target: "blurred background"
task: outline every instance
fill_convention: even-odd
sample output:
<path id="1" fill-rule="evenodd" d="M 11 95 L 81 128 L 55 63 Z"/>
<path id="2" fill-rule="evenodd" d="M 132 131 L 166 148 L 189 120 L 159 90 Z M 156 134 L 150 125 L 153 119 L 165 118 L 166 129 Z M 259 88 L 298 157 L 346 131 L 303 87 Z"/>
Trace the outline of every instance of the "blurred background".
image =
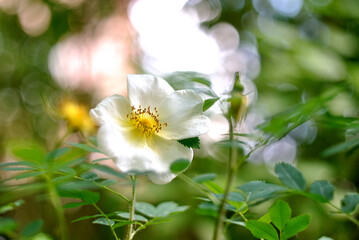
<path id="1" fill-rule="evenodd" d="M 211 81 L 213 91 L 219 96 L 227 97 L 233 86 L 233 74 L 239 71 L 250 103 L 247 119 L 237 131 L 250 132 L 267 118 L 340 86 L 341 90 L 326 106 L 327 113 L 334 117 L 357 119 L 359 114 L 359 2 L 354 0 L 177 0 L 0 0 L 0 162 L 13 161 L 12 148 L 22 146 L 35 145 L 47 151 L 55 149 L 64 138 L 68 141 L 81 141 L 84 136 L 93 136 L 97 129 L 85 113 L 103 98 L 116 93 L 126 95 L 126 73 L 147 73 L 167 78 L 175 88 L 189 87 L 180 81 L 201 74 Z M 272 171 L 275 161 L 286 161 L 297 165 L 309 182 L 319 179 L 327 179 L 336 186 L 336 203 L 347 191 L 355 191 L 359 183 L 358 150 L 326 157 L 321 156 L 323 150 L 358 134 L 310 120 L 279 141 L 255 152 L 248 163 L 239 171 L 237 184 L 256 179 L 275 181 Z M 177 216 L 173 222 L 147 229 L 138 235 L 137 239 L 210 239 L 213 226 L 212 218 L 197 214 L 195 210 L 199 202 L 193 197 L 199 194 L 179 178 L 167 185 L 158 186 L 144 180 L 139 186 L 138 199 L 155 203 L 173 200 L 182 205 L 191 205 L 190 210 Z M 301 239 L 317 239 L 323 235 L 342 240 L 359 239 L 359 231 L 351 222 L 328 214 L 330 209 L 299 197 L 287 199 L 294 210 L 293 215 L 309 213 L 313 216 L 309 229 L 301 234 Z M 212 131 L 201 139 L 202 149 L 197 151 L 192 165 L 186 174 L 192 177 L 200 173 L 215 172 L 219 174 L 218 183 L 223 185 L 224 155 L 210 147 L 213 142 L 221 140 L 228 127 L 219 105 L 215 105 L 208 113 L 212 119 Z M 0 204 L 22 198 L 26 202 L 20 209 L 8 214 L 17 219 L 20 231 L 27 222 L 37 218 L 45 219 L 44 231 L 50 239 L 56 239 L 50 205 L 42 198 L 33 198 L 41 189 L 10 192 L 3 186 L 0 193 Z M 70 223 L 74 218 L 95 212 L 87 206 L 66 212 L 72 239 L 111 239 L 110 231 L 106 227 L 84 222 Z M 103 193 L 100 204 L 106 212 L 127 208 L 125 204 L 113 196 Z M 239 226 L 233 226 L 228 229 L 232 239 L 254 239 L 247 230 Z M 263 204 L 252 211 L 260 217 L 271 204 Z M 0 173 L 0 179 L 11 173 Z M 126 186 L 117 191 L 129 191 Z"/>

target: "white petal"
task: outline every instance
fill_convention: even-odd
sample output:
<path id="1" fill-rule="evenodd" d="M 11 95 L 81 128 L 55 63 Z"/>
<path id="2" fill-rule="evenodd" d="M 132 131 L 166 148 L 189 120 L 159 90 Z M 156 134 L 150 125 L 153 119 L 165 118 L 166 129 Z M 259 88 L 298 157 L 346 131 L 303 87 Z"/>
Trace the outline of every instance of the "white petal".
<path id="1" fill-rule="evenodd" d="M 98 132 L 98 141 L 100 149 L 107 155 L 115 160 L 116 164 L 122 172 L 138 171 L 139 172 L 151 172 L 150 177 L 155 183 L 162 184 L 167 183 L 173 179 L 176 175 L 171 173 L 170 166 L 175 160 L 184 158 L 191 161 L 193 157 L 193 150 L 185 147 L 176 141 L 174 140 L 167 140 L 155 135 L 148 138 L 143 134 L 134 128 L 130 131 L 122 131 L 115 125 L 106 123 L 105 125 L 101 126 Z"/>
<path id="2" fill-rule="evenodd" d="M 188 159 L 191 163 L 193 156 L 193 149 L 185 147 L 181 144 L 174 140 L 167 140 L 158 136 L 154 136 L 150 138 L 148 142 L 148 146 L 154 151 L 157 157 L 156 158 L 153 165 L 154 168 L 152 173 L 148 177 L 155 183 L 160 184 L 164 184 L 170 182 L 174 177 L 175 179 L 176 174 L 171 173 L 170 168 L 171 164 L 175 161 L 179 159 Z"/>
<path id="3" fill-rule="evenodd" d="M 122 131 L 117 125 L 106 123 L 105 125 L 101 126 L 98 132 L 98 141 L 99 147 L 105 154 L 114 159 L 116 164 L 122 172 L 135 171 L 146 172 L 152 169 L 152 160 L 156 157 L 154 153 L 147 146 L 146 139 L 145 135 L 139 133 L 137 129 L 134 128 L 130 131 Z"/>
<path id="4" fill-rule="evenodd" d="M 158 108 L 159 119 L 162 124 L 166 123 L 167 125 L 157 134 L 163 137 L 169 139 L 184 139 L 198 136 L 204 134 L 208 132 L 210 127 L 210 122 L 209 118 L 203 115 L 203 100 L 198 94 L 191 90 L 179 90 L 181 91 L 176 91 L 169 95 L 161 104 Z"/>
<path id="5" fill-rule="evenodd" d="M 176 176 L 174 173 L 150 173 L 148 176 L 151 181 L 157 184 L 166 184 L 173 180 Z"/>
<path id="6" fill-rule="evenodd" d="M 152 108 L 156 107 L 165 99 L 167 95 L 171 94 L 174 90 L 166 81 L 161 78 L 148 75 L 140 75 L 130 74 L 127 75 L 128 83 L 128 95 L 132 105 L 134 105 L 137 109 L 140 104 L 143 107 L 151 106 Z"/>
<path id="7" fill-rule="evenodd" d="M 111 96 L 106 98 L 99 103 L 95 108 L 90 110 L 90 115 L 95 122 L 99 125 L 105 124 L 107 122 L 128 122 L 126 118 L 127 118 L 127 114 L 131 113 L 131 108 L 130 104 L 129 99 L 126 98 L 120 95 L 113 95 Z"/>

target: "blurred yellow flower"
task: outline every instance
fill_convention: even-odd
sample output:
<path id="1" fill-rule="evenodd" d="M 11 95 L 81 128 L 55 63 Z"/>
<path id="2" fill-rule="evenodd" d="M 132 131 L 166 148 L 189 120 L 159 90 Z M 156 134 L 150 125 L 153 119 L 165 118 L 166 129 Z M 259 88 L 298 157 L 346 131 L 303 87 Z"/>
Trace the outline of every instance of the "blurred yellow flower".
<path id="1" fill-rule="evenodd" d="M 60 113 L 62 117 L 66 120 L 70 128 L 74 130 L 78 130 L 84 133 L 91 133 L 95 131 L 96 126 L 94 122 L 89 115 L 89 109 L 84 105 L 76 102 L 72 100 L 64 100 L 60 106 Z"/>

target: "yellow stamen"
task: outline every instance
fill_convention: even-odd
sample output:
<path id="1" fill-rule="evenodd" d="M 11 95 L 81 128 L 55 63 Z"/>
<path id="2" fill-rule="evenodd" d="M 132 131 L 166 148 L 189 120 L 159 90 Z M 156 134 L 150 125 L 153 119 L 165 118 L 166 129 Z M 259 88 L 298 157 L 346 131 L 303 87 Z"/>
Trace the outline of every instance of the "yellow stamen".
<path id="1" fill-rule="evenodd" d="M 158 119 L 159 115 L 156 108 L 155 107 L 153 111 L 152 112 L 149 105 L 147 108 L 141 108 L 141 104 L 137 110 L 134 106 L 131 106 L 132 112 L 126 116 L 129 119 L 133 126 L 135 126 L 138 130 L 144 134 L 149 137 L 150 136 L 154 133 L 158 133 L 162 128 L 163 126 L 167 126 L 167 123 L 161 124 Z"/>

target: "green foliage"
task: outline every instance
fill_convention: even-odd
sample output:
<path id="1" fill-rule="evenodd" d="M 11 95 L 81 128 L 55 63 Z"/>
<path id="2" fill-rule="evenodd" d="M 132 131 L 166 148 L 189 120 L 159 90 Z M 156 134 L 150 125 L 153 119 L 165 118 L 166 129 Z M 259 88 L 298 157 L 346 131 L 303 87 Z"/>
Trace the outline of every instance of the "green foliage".
<path id="1" fill-rule="evenodd" d="M 16 147 L 12 149 L 12 153 L 18 158 L 24 160 L 34 162 L 42 162 L 44 158 L 45 154 L 44 154 L 43 150 L 33 146 L 33 147 L 24 148 L 22 147 Z"/>
<path id="2" fill-rule="evenodd" d="M 80 199 L 85 202 L 89 204 L 95 204 L 99 201 L 100 197 L 100 193 L 84 190 L 67 189 L 63 189 L 59 191 L 60 196 L 65 197 L 71 198 Z"/>
<path id="3" fill-rule="evenodd" d="M 307 215 L 301 215 L 293 218 L 289 220 L 289 221 L 285 226 L 282 234 L 281 239 L 286 240 L 300 232 L 303 231 L 309 226 L 310 222 L 310 216 L 306 214 Z"/>
<path id="4" fill-rule="evenodd" d="M 179 159 L 175 160 L 171 165 L 170 168 L 171 172 L 175 173 L 179 173 L 187 169 L 189 166 L 191 162 L 187 159 Z"/>
<path id="5" fill-rule="evenodd" d="M 22 234 L 24 237 L 30 237 L 34 235 L 40 231 L 44 223 L 42 219 L 38 219 L 31 222 L 24 227 Z"/>
<path id="6" fill-rule="evenodd" d="M 81 174 L 80 177 L 88 181 L 93 181 L 99 179 L 99 177 L 96 173 L 92 172 L 85 172 Z"/>
<path id="7" fill-rule="evenodd" d="M 101 151 L 96 148 L 93 147 L 82 143 L 66 143 L 69 145 L 73 147 L 81 149 L 86 151 L 89 152 L 102 153 Z"/>
<path id="8" fill-rule="evenodd" d="M 324 151 L 322 153 L 323 156 L 326 157 L 342 152 L 357 149 L 359 146 L 359 137 L 355 137 L 350 139 L 349 139 L 346 141 L 335 145 L 328 148 Z"/>
<path id="9" fill-rule="evenodd" d="M 138 214 L 134 214 L 133 218 L 135 222 L 136 221 L 142 222 L 146 222 L 149 220 L 143 216 Z M 118 216 L 122 218 L 128 219 L 130 218 L 130 214 L 127 212 L 120 212 L 116 214 Z"/>
<path id="10" fill-rule="evenodd" d="M 275 172 L 281 181 L 283 183 L 289 187 L 294 189 L 303 190 L 306 188 L 306 183 L 301 172 L 296 169 L 295 167 L 288 163 L 283 162 L 275 165 Z"/>
<path id="11" fill-rule="evenodd" d="M 200 141 L 199 137 L 193 137 L 195 138 L 191 138 L 179 140 L 177 141 L 180 143 L 184 146 L 190 148 L 200 149 Z"/>
<path id="12" fill-rule="evenodd" d="M 205 112 L 207 110 L 215 103 L 221 98 L 217 97 L 215 98 L 210 98 L 205 100 L 204 103 L 203 108 L 203 112 Z"/>
<path id="13" fill-rule="evenodd" d="M 17 222 L 14 220 L 10 218 L 0 218 L 0 234 L 7 234 L 15 230 L 18 226 Z"/>
<path id="14" fill-rule="evenodd" d="M 72 221 L 73 223 L 76 222 L 90 219 L 94 218 L 103 217 L 105 216 L 102 214 L 94 214 L 96 215 L 84 216 L 83 216 Z"/>
<path id="15" fill-rule="evenodd" d="M 331 185 L 328 181 L 324 180 L 320 180 L 313 182 L 310 187 L 310 192 L 314 194 L 320 195 L 324 199 L 320 202 L 327 202 L 333 199 L 334 191 L 335 189 L 333 185 Z"/>
<path id="16" fill-rule="evenodd" d="M 188 209 L 188 206 L 179 206 L 177 203 L 173 202 L 165 202 L 161 203 L 156 207 L 149 203 L 141 202 L 136 202 L 135 207 L 136 211 L 147 216 L 151 218 L 166 217 L 174 213 L 177 213 L 182 212 Z"/>
<path id="17" fill-rule="evenodd" d="M 75 208 L 86 205 L 90 205 L 89 204 L 88 202 L 71 202 L 66 204 L 62 207 L 65 209 L 70 208 Z"/>
<path id="18" fill-rule="evenodd" d="M 21 199 L 14 202 L 11 202 L 7 204 L 0 206 L 0 214 L 3 214 L 9 211 L 11 211 L 23 205 L 25 202 L 25 201 Z"/>
<path id="19" fill-rule="evenodd" d="M 196 213 L 204 216 L 217 217 L 218 215 L 218 208 L 214 203 L 210 202 L 202 202 L 198 207 L 196 210 Z"/>
<path id="20" fill-rule="evenodd" d="M 359 194 L 357 193 L 347 193 L 341 201 L 341 209 L 344 213 L 348 213 L 353 212 L 356 208 L 356 207 L 359 203 Z"/>
<path id="21" fill-rule="evenodd" d="M 296 128 L 310 119 L 323 109 L 325 104 L 334 97 L 336 96 L 337 92 L 332 93 L 328 93 L 316 98 L 314 98 L 302 104 L 297 105 L 291 109 L 279 114 L 271 119 L 260 125 L 259 128 L 265 132 L 271 134 L 274 138 L 279 139 L 283 138 L 285 136 L 290 132 Z"/>
<path id="22" fill-rule="evenodd" d="M 269 240 L 279 240 L 278 236 L 276 231 L 272 225 L 267 223 L 255 220 L 250 220 L 245 223 L 246 227 L 250 230 L 253 235 L 258 238 L 261 238 Z"/>
<path id="23" fill-rule="evenodd" d="M 288 203 L 285 202 L 281 200 L 277 200 L 269 209 L 270 216 L 273 223 L 279 230 L 279 231 L 283 231 L 285 225 L 287 224 L 291 217 L 291 209 Z"/>
<path id="24" fill-rule="evenodd" d="M 109 219 L 108 222 L 106 218 L 98 218 L 96 219 L 91 223 L 96 224 L 98 224 L 107 226 L 111 225 L 111 226 L 115 224 L 115 222 L 114 221 Z"/>
<path id="25" fill-rule="evenodd" d="M 287 188 L 282 186 L 268 183 L 261 181 L 252 181 L 237 187 L 238 189 L 242 191 L 246 198 L 246 201 L 250 202 L 261 201 L 269 199 L 274 197 L 278 194 L 287 190 Z"/>
<path id="26" fill-rule="evenodd" d="M 209 181 L 213 181 L 218 176 L 214 173 L 204 173 L 206 174 L 202 174 L 197 176 L 193 178 L 193 181 L 197 183 L 203 183 Z"/>
<path id="27" fill-rule="evenodd" d="M 254 236 L 259 238 L 268 239 L 286 240 L 304 230 L 309 226 L 310 220 L 310 216 L 306 214 L 291 218 L 291 209 L 288 203 L 281 200 L 277 200 L 269 209 L 269 215 L 268 213 L 262 217 L 258 220 L 250 220 L 245 223 L 246 226 L 251 232 Z M 274 227 L 274 226 L 278 229 L 278 233 Z M 269 224 L 272 222 L 273 225 Z"/>

